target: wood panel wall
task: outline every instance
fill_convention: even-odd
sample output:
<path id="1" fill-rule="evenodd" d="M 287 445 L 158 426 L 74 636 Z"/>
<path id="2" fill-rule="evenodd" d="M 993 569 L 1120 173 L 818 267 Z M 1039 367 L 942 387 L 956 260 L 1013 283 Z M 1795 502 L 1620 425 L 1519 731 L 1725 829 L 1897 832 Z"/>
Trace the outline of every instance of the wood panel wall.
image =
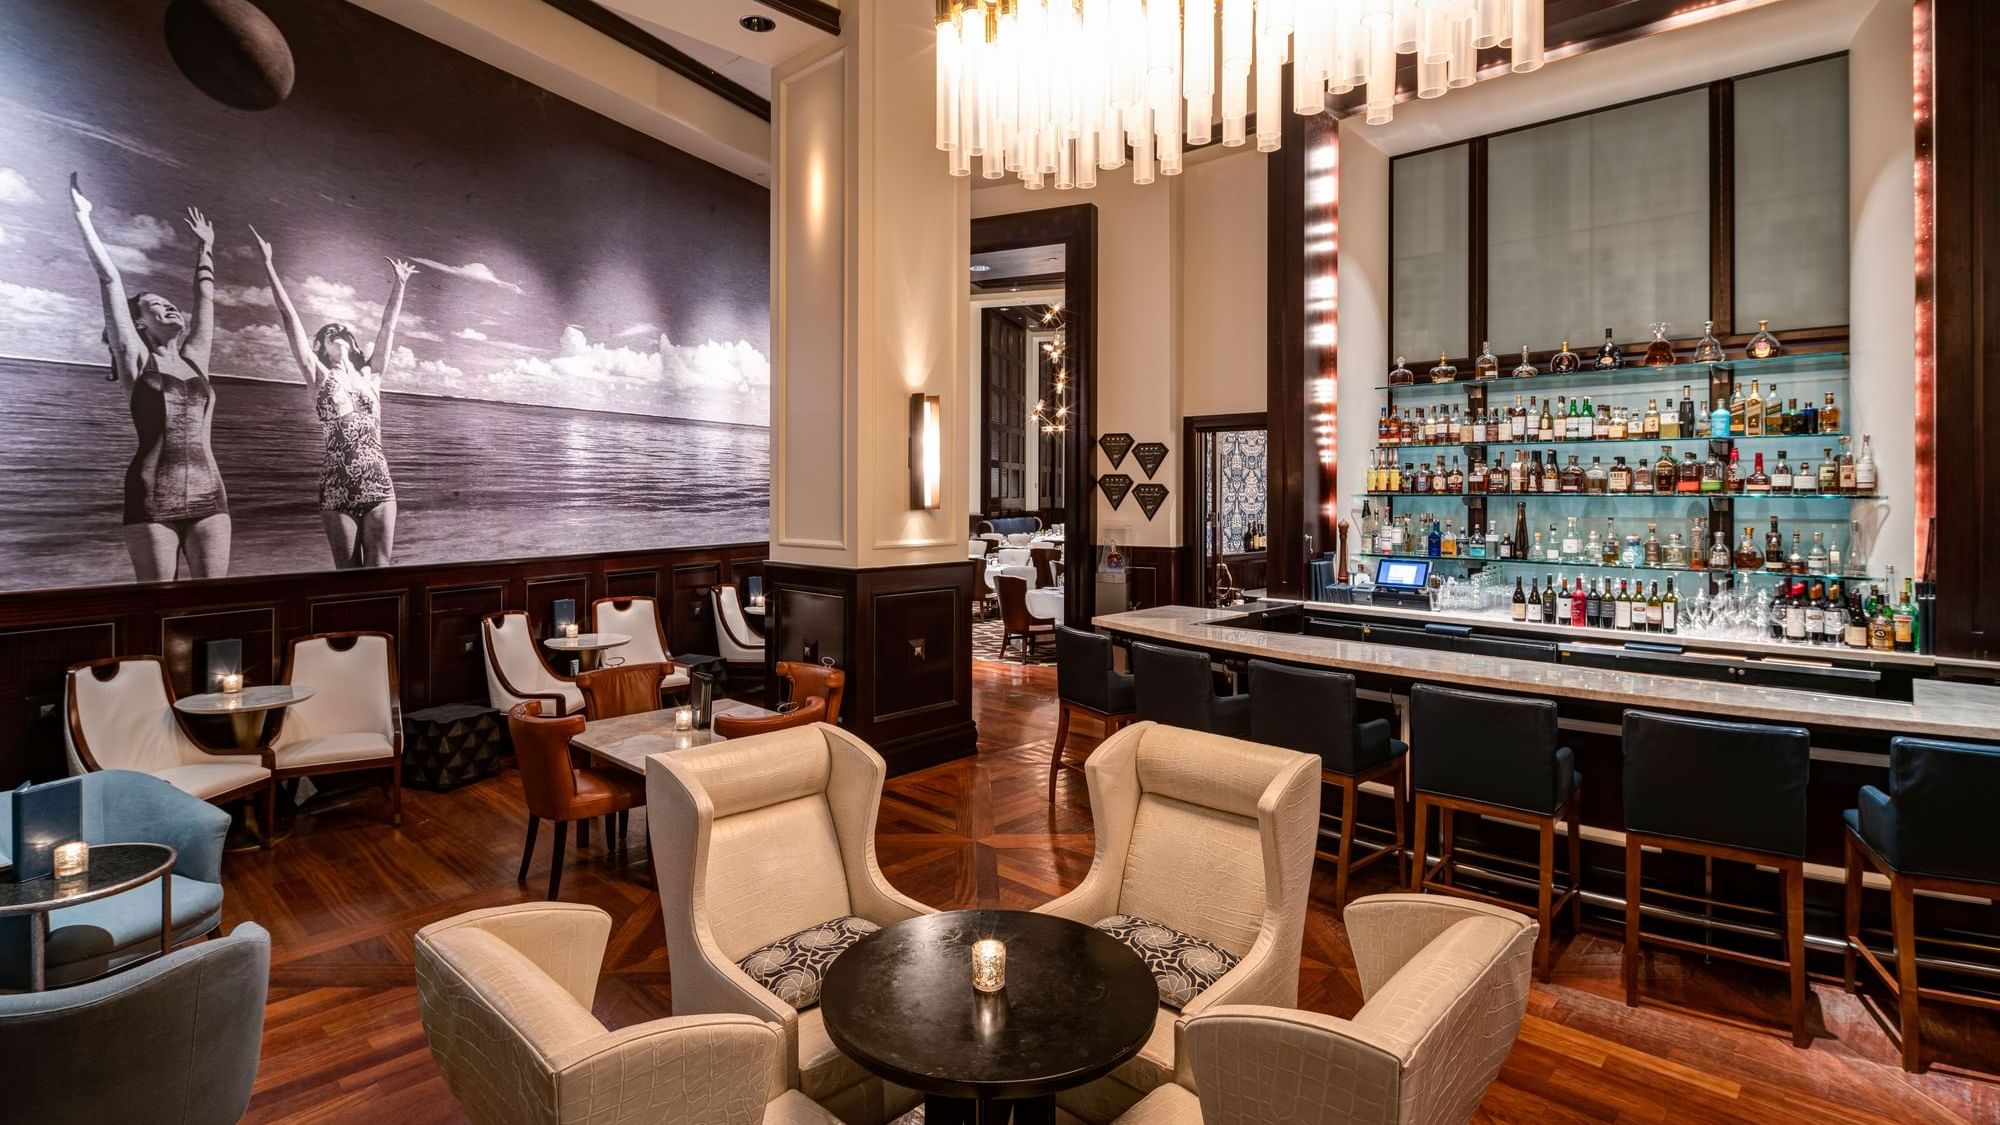
<path id="1" fill-rule="evenodd" d="M 527 610 L 540 633 L 556 599 L 575 599 L 582 614 L 597 597 L 645 595 L 660 599 L 674 652 L 716 652 L 707 587 L 762 573 L 767 544 L 757 543 L 633 553 L 564 556 L 545 559 L 233 578 L 194 582 L 81 588 L 0 596 L 0 787 L 58 777 L 65 773 L 61 709 L 65 670 L 74 663 L 113 655 L 162 655 L 177 693 L 197 691 L 208 641 L 240 639 L 246 678 L 251 683 L 270 683 L 280 675 L 286 646 L 296 635 L 343 630 L 381 630 L 398 638 L 401 701 L 406 711 L 449 702 L 486 700 L 479 625 L 482 616 L 504 610 Z"/>

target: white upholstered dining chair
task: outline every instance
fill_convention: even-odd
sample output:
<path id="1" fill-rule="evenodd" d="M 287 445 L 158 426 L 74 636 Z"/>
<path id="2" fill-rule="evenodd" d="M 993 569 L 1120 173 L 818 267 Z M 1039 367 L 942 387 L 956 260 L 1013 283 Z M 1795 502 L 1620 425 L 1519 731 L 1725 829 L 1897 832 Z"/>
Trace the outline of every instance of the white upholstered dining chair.
<path id="1" fill-rule="evenodd" d="M 612 922 L 605 910 L 580 904 L 537 903 L 474 911 L 425 926 L 415 938 L 415 968 L 421 1019 L 434 1058 L 468 1117 L 480 1125 L 566 1125 L 598 1121 L 632 1125 L 837 1125 L 837 1120 L 785 1083 L 784 1034 L 777 1024 L 741 1015 L 675 1016 L 610 1031 L 590 1011 Z"/>
<path id="2" fill-rule="evenodd" d="M 487 616 L 481 621 L 490 706 L 503 713 L 530 699 L 543 701 L 543 715 L 554 717 L 583 711 L 582 694 L 571 679 L 556 674 L 548 665 L 524 611 L 509 611 Z"/>
<path id="3" fill-rule="evenodd" d="M 876 861 L 874 835 L 886 770 L 882 758 L 866 744 L 833 726 L 821 723 L 654 756 L 647 762 L 647 803 L 651 849 L 662 903 L 675 1011 L 742 1014 L 780 1024 L 785 1032 L 790 1083 L 848 1123 L 884 1123 L 917 1104 L 916 1093 L 884 1082 L 841 1053 L 830 1040 L 817 1001 L 820 975 L 841 949 L 871 930 L 934 911 L 891 887 Z"/>
<path id="4" fill-rule="evenodd" d="M 276 781 L 335 773 L 387 768 L 393 823 L 401 824 L 401 722 L 394 638 L 382 632 L 347 632 L 301 636 L 290 641 L 284 682 L 313 689 L 313 696 L 288 708 L 272 745 Z"/>
<path id="5" fill-rule="evenodd" d="M 720 584 L 710 588 L 715 614 L 715 627 L 719 649 L 718 654 L 731 664 L 763 666 L 765 659 L 764 641 L 749 625 L 740 605 L 736 588 L 728 584 Z"/>
<path id="6" fill-rule="evenodd" d="M 600 633 L 614 633 L 631 636 L 631 643 L 616 650 L 616 658 L 626 664 L 663 664 L 667 669 L 660 686 L 667 691 L 685 690 L 690 684 L 688 673 L 673 663 L 657 601 L 651 596 L 599 598 L 592 603 L 593 630 Z"/>
<path id="7" fill-rule="evenodd" d="M 218 804 L 243 797 L 263 795 L 263 825 L 270 826 L 275 794 L 268 746 L 246 752 L 212 751 L 196 740 L 173 705 L 174 695 L 163 660 L 147 655 L 95 660 L 70 666 L 65 679 L 66 744 L 73 774 L 114 768 L 148 773 L 193 796 Z M 267 847 L 271 836 L 267 827 L 263 835 Z"/>
<path id="8" fill-rule="evenodd" d="M 1125 727 L 1094 750 L 1085 765 L 1095 836 L 1093 866 L 1075 890 L 1037 909 L 1111 931 L 1139 949 L 1162 981 L 1162 1003 L 1153 1034 L 1138 1055 L 1104 1078 L 1058 1096 L 1058 1105 L 1088 1122 L 1110 1122 L 1158 1087 L 1186 1076 L 1180 1049 L 1188 1021 L 1223 1003 L 1295 1006 L 1306 906 L 1319 822 L 1321 761 L 1315 755 L 1144 721 Z"/>
<path id="9" fill-rule="evenodd" d="M 1517 1039 L 1529 997 L 1537 923 L 1513 910 L 1436 896 L 1389 894 L 1357 899 L 1343 915 L 1355 956 L 1365 1006 L 1350 1019 L 1269 1006 L 1216 1006 L 1188 1020 L 1181 1039 L 1193 1082 L 1162 1085 L 1119 1120 L 1119 1125 L 1458 1125 L 1471 1119 Z"/>

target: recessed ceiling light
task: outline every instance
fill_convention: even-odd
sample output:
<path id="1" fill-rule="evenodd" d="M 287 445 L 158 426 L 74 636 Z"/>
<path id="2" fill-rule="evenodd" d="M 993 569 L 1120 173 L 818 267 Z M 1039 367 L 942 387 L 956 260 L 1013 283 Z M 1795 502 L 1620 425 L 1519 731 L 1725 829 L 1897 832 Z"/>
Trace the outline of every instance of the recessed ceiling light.
<path id="1" fill-rule="evenodd" d="M 988 272 L 993 268 L 986 264 L 975 263 L 969 266 L 971 272 L 978 273 Z"/>
<path id="2" fill-rule="evenodd" d="M 757 14 L 743 16 L 739 21 L 740 26 L 754 33 L 768 33 L 776 27 L 775 21 L 768 17 Z"/>

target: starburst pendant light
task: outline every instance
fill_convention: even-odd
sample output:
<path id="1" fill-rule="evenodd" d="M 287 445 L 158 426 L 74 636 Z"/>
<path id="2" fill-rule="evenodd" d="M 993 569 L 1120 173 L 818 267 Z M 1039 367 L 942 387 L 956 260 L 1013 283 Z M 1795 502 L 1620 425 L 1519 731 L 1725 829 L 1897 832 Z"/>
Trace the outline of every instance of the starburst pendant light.
<path id="1" fill-rule="evenodd" d="M 1135 184 L 1181 172 L 1184 148 L 1213 142 L 1219 101 L 1220 142 L 1227 147 L 1248 144 L 1253 115 L 1258 150 L 1279 149 L 1285 64 L 1290 63 L 1293 109 L 1304 116 L 1324 112 L 1328 98 L 1363 88 L 1367 123 L 1392 120 L 1398 55 L 1416 55 L 1416 96 L 1427 99 L 1478 80 L 1478 50 L 1508 47 L 1514 73 L 1537 70 L 1543 63 L 1543 0 L 937 0 L 936 145 L 948 154 L 951 173 L 996 179 L 1015 173 L 1030 187 L 1093 188 L 1098 171 L 1121 168 L 1130 156 Z"/>

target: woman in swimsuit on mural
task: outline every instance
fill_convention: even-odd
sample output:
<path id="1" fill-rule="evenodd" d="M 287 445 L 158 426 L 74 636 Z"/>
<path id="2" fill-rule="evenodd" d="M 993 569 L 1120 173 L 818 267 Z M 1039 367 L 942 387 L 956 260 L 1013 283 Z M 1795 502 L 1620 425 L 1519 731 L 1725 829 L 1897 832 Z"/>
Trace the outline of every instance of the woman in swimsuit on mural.
<path id="1" fill-rule="evenodd" d="M 200 242 L 195 269 L 196 306 L 191 319 L 160 294 L 144 291 L 127 297 L 121 276 L 91 220 L 92 203 L 82 194 L 73 172 L 70 187 L 75 219 L 100 282 L 113 377 L 124 385 L 139 445 L 125 476 L 123 520 L 125 537 L 138 581 L 174 580 L 182 557 L 192 578 L 221 577 L 228 573 L 232 531 L 226 492 L 212 451 L 210 435 L 216 396 L 207 374 L 213 337 L 213 227 L 198 209 L 188 208 L 184 220 Z"/>
<path id="2" fill-rule="evenodd" d="M 251 229 L 262 255 L 290 346 L 301 370 L 324 436 L 319 492 L 322 520 L 336 568 L 385 566 L 392 561 L 397 503 L 381 434 L 382 376 L 393 354 L 393 338 L 408 278 L 418 271 L 410 262 L 388 258 L 395 277 L 373 352 L 364 359 L 354 334 L 345 324 L 326 323 L 310 340 L 274 266 L 272 245 Z"/>

